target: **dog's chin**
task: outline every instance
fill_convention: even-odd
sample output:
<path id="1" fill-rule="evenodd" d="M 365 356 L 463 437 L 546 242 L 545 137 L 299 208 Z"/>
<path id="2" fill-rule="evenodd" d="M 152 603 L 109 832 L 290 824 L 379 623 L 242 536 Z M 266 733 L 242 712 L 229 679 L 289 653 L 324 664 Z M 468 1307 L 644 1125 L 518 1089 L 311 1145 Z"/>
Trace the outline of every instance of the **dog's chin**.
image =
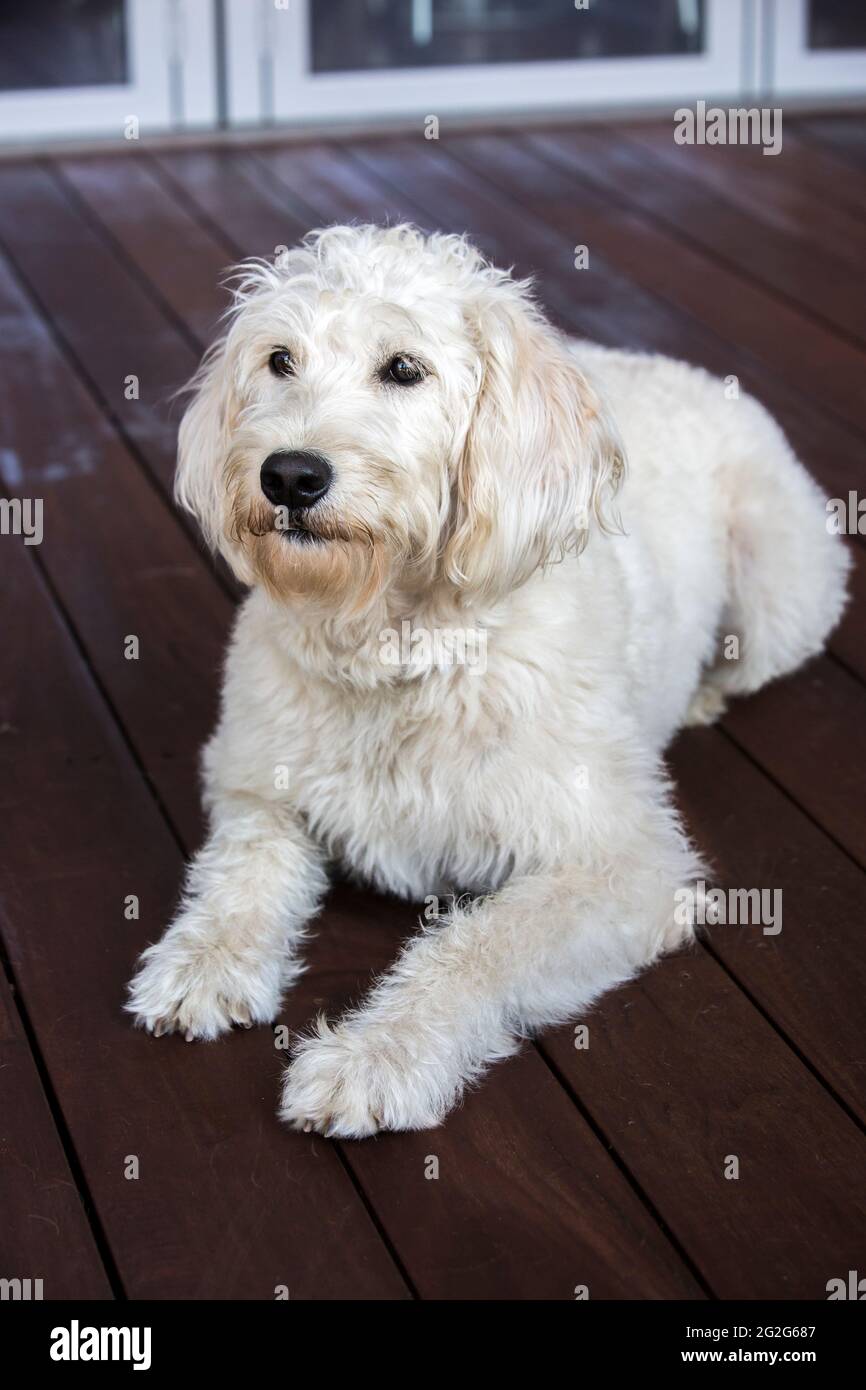
<path id="1" fill-rule="evenodd" d="M 239 537 L 246 565 L 252 572 L 252 578 L 273 597 L 285 601 L 302 598 L 316 601 L 329 611 L 341 609 L 351 613 L 361 612 L 384 588 L 389 570 L 388 559 L 384 546 L 368 533 L 355 534 L 346 528 L 337 533 L 327 530 L 323 523 L 299 522 L 283 528 L 264 531 L 246 531 Z"/>

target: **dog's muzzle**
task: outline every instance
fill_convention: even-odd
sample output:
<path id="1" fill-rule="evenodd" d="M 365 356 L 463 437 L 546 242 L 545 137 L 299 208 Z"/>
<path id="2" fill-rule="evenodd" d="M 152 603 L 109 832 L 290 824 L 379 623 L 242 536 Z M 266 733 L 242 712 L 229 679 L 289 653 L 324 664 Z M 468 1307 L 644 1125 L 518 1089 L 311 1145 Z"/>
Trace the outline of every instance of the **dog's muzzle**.
<path id="1" fill-rule="evenodd" d="M 309 509 L 327 494 L 333 478 L 333 471 L 328 461 L 322 456 L 313 452 L 275 452 L 269 456 L 261 466 L 260 475 L 261 489 L 268 501 L 277 506 L 284 507 L 293 513 Z"/>

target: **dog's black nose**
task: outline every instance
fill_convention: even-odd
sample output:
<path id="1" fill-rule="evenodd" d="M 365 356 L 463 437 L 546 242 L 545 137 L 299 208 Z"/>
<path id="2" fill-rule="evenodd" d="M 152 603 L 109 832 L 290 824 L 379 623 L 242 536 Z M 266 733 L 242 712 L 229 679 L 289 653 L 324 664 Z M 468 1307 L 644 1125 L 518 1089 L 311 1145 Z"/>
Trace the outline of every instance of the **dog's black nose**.
<path id="1" fill-rule="evenodd" d="M 270 455 L 262 465 L 260 473 L 260 484 L 265 497 L 275 505 L 285 506 L 294 512 L 310 508 L 326 494 L 332 481 L 333 471 L 327 460 L 320 455 L 312 452 L 277 452 Z"/>

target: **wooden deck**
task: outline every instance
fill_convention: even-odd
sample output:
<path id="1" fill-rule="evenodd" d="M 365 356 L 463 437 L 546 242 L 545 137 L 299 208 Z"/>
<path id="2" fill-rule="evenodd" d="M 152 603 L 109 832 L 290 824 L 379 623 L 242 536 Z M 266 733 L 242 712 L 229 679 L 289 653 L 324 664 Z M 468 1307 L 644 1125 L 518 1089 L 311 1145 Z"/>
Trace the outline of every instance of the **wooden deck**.
<path id="1" fill-rule="evenodd" d="M 720 727 L 683 735 L 671 756 L 685 818 L 726 885 L 783 889 L 784 929 L 715 928 L 694 954 L 673 958 L 593 1011 L 589 1050 L 576 1050 L 571 1026 L 548 1034 L 504 1066 L 439 1131 L 344 1144 L 282 1131 L 274 1117 L 282 1058 L 267 1028 L 196 1046 L 133 1032 L 121 1010 L 124 986 L 142 944 L 159 936 L 177 893 L 183 859 L 201 838 L 196 755 L 212 724 L 233 596 L 169 501 L 178 410 L 165 402 L 190 375 L 225 303 L 217 281 L 228 262 L 291 243 L 310 227 L 337 220 L 409 218 L 424 226 L 468 231 L 500 261 L 536 275 L 548 310 L 566 330 L 611 344 L 663 351 L 738 378 L 774 410 L 829 497 L 866 489 L 866 318 L 862 296 L 866 183 L 866 117 L 786 119 L 782 156 L 764 158 L 759 149 L 674 147 L 669 123 L 422 137 L 44 160 L 0 165 L 0 478 L 6 495 L 44 498 L 44 544 L 2 536 L 2 940 L 6 970 L 0 986 L 0 1277 L 43 1278 L 45 1297 L 270 1299 L 281 1285 L 296 1299 L 571 1299 L 580 1284 L 596 1299 L 825 1299 L 828 1279 L 866 1270 L 864 1024 L 866 881 L 866 555 L 855 537 L 855 600 L 828 653 L 798 675 L 735 707 Z M 404 905 L 338 886 L 320 920 L 306 973 L 281 1015 L 293 1027 L 352 998 L 393 955 L 415 919 Z M 574 270 L 574 245 L 590 247 L 590 269 Z M 124 659 L 126 635 L 139 635 L 140 660 Z M 740 1179 L 725 1178 L 727 1156 L 739 1157 Z M 139 920 L 124 917 L 130 894 L 140 899 Z M 128 376 L 139 378 L 140 399 L 125 399 Z M 439 1158 L 439 1179 L 424 1177 L 429 1155 Z"/>

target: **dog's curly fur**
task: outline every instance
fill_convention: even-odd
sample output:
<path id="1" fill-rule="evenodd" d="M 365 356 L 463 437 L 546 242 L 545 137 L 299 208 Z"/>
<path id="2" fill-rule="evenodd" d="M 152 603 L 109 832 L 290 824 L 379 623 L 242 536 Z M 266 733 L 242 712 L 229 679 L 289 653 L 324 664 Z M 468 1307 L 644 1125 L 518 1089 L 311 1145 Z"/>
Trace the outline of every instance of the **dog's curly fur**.
<path id="1" fill-rule="evenodd" d="M 487 263 L 465 238 L 359 225 L 314 232 L 281 263 L 241 266 L 229 329 L 204 360 L 181 428 L 177 495 L 252 592 L 240 610 L 228 656 L 221 720 L 203 758 L 211 837 L 193 862 L 179 915 L 162 940 L 144 953 L 127 1008 L 149 1029 L 211 1039 L 232 1025 L 271 1021 L 297 966 L 297 948 L 324 893 L 329 858 L 380 889 L 408 896 L 464 894 L 412 940 L 360 1008 L 300 1041 L 285 1077 L 281 1115 L 294 1125 L 342 1136 L 437 1125 L 467 1086 L 535 1029 L 579 1015 L 600 995 L 691 935 L 675 918 L 675 893 L 702 871 L 672 808 L 660 754 L 678 727 L 716 717 L 728 696 L 752 691 L 817 653 L 844 607 L 846 551 L 826 529 L 823 499 L 764 408 L 701 371 L 661 357 L 611 351 L 561 338 L 534 303 L 529 286 Z M 259 483 L 262 460 L 275 451 L 314 450 L 333 466 L 333 486 L 306 516 L 307 535 L 281 530 Z M 471 630 L 485 634 L 486 669 L 424 653 L 398 663 L 383 661 L 382 635 L 404 625 L 429 633 Z M 421 366 L 424 379 L 406 388 L 384 379 L 381 365 L 398 354 Z M 276 378 L 267 365 L 275 348 L 291 352 L 294 375 Z M 737 637 L 737 659 L 721 644 Z"/>

